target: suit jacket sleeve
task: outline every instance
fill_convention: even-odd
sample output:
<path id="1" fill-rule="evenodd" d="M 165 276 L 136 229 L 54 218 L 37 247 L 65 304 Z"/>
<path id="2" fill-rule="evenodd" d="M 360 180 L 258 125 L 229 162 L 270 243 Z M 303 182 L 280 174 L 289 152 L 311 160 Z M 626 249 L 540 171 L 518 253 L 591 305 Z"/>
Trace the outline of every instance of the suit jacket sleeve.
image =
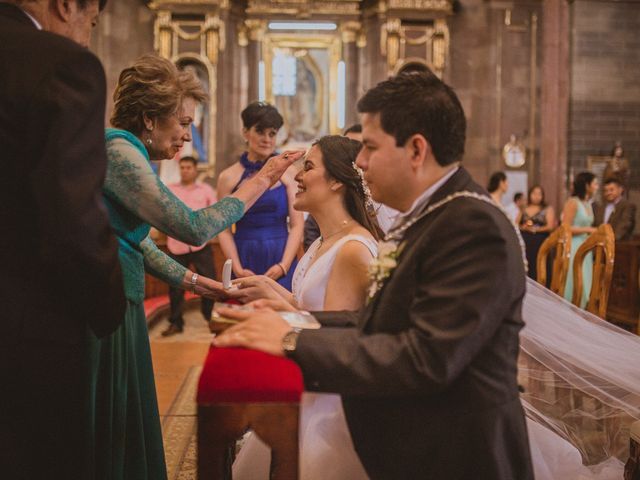
<path id="1" fill-rule="evenodd" d="M 524 293 L 525 279 L 520 249 L 514 246 L 516 239 L 505 219 L 496 223 L 496 216 L 502 213 L 476 209 L 470 212 L 462 210 L 440 227 L 427 244 L 438 250 L 427 251 L 421 247 L 421 254 L 400 261 L 417 263 L 416 279 L 394 279 L 415 292 L 412 304 L 406 311 L 407 318 L 390 319 L 387 330 L 368 334 L 354 328 L 325 328 L 300 333 L 294 358 L 301 366 L 308 389 L 351 395 L 376 396 L 430 394 L 444 390 L 460 375 L 492 338 L 510 310 L 518 308 Z M 394 332 L 393 323 L 408 326 Z"/>
<path id="2" fill-rule="evenodd" d="M 620 218 L 616 223 L 614 231 L 617 242 L 623 240 L 630 238 L 635 227 L 636 206 L 628 201 L 621 209 Z"/>
<path id="3" fill-rule="evenodd" d="M 603 223 L 605 207 L 598 203 L 597 203 L 593 205 L 594 216 L 594 220 L 592 226 L 597 227 L 601 225 Z"/>
<path id="4" fill-rule="evenodd" d="M 358 312 L 344 311 L 325 311 L 321 312 L 310 312 L 323 327 L 354 327 L 358 325 L 359 314 Z"/>
<path id="5" fill-rule="evenodd" d="M 58 62 L 52 75 L 45 79 L 40 89 L 41 93 L 28 110 L 33 113 L 30 124 L 39 131 L 42 144 L 37 146 L 42 155 L 30 176 L 30 187 L 37 206 L 36 220 L 42 233 L 39 248 L 46 263 L 43 267 L 53 274 L 59 299 L 88 321 L 97 335 L 102 336 L 115 329 L 124 319 L 125 300 L 119 263 L 117 241 L 111 229 L 101 193 L 106 169 L 106 157 L 104 137 L 105 78 L 100 61 L 87 50 L 77 49 L 68 54 L 65 61 Z"/>

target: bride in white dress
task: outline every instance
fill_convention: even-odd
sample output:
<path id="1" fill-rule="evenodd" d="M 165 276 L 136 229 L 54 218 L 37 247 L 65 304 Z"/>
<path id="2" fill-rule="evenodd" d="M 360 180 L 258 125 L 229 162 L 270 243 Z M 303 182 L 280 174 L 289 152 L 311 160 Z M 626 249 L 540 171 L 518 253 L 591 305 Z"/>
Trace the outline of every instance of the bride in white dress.
<path id="1" fill-rule="evenodd" d="M 246 277 L 235 282 L 241 287 L 236 297 L 242 300 L 261 298 L 260 303 L 282 310 L 291 308 L 314 311 L 327 310 L 356 310 L 364 305 L 368 283 L 368 265 L 377 254 L 377 239 L 382 235 L 375 219 L 375 212 L 367 206 L 367 197 L 362 178 L 354 163 L 361 146 L 359 142 L 340 136 L 328 136 L 320 139 L 310 150 L 304 159 L 303 169 L 296 177 L 298 188 L 293 208 L 311 213 L 318 223 L 321 235 L 310 247 L 297 266 L 293 279 L 293 292 L 289 292 L 267 277 Z M 368 478 L 355 452 L 343 412 L 340 396 L 333 394 L 304 393 L 301 405 L 300 436 L 300 458 L 301 480 L 363 480 Z M 233 480 L 257 480 L 269 478 L 270 450 L 255 434 L 250 434 L 233 465 Z"/>

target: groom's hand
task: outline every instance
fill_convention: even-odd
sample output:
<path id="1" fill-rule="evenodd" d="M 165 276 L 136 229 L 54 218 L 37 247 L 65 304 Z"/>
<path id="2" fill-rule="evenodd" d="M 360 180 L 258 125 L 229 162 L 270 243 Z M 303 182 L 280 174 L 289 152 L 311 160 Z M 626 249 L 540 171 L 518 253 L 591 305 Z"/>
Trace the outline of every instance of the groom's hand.
<path id="1" fill-rule="evenodd" d="M 253 349 L 278 356 L 284 356 L 282 341 L 285 335 L 291 330 L 291 326 L 276 312 L 267 308 L 258 310 L 248 311 L 237 310 L 226 308 L 221 308 L 216 310 L 221 316 L 240 321 L 240 323 L 229 328 L 214 338 L 213 344 L 218 347 L 241 347 Z"/>

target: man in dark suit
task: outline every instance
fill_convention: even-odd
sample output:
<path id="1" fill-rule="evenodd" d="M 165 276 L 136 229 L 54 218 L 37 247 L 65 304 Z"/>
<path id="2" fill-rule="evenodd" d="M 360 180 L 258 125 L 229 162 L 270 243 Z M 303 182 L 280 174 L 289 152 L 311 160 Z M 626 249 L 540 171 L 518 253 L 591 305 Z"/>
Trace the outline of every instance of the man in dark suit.
<path id="1" fill-rule="evenodd" d="M 516 382 L 516 364 L 519 347 L 518 331 L 523 327 L 522 302 L 526 287 L 523 254 L 513 224 L 459 164 L 463 154 L 466 124 L 462 108 L 454 92 L 431 73 L 396 76 L 370 90 L 357 104 L 362 116 L 364 148 L 357 159 L 374 199 L 402 212 L 388 235 L 391 244 L 381 249 L 383 256 L 397 257 L 397 265 L 374 291 L 368 304 L 360 313 L 326 312 L 315 314 L 324 327 L 318 330 L 294 331 L 274 313 L 266 311 L 252 313 L 222 310 L 223 315 L 246 320 L 215 339 L 218 346 L 242 345 L 279 355 L 286 354 L 300 365 L 307 390 L 340 393 L 356 451 L 371 479 L 492 480 L 524 480 L 533 478 L 525 420 Z"/>
<path id="2" fill-rule="evenodd" d="M 623 198 L 624 188 L 619 179 L 613 177 L 605 179 L 603 193 L 605 204 L 596 203 L 594 206 L 594 226 L 598 226 L 604 223 L 610 223 L 614 232 L 616 241 L 622 241 L 631 239 L 635 226 L 636 206 Z"/>
<path id="3" fill-rule="evenodd" d="M 99 11 L 99 0 L 16 0 L 0 4 L 0 144 L 3 153 L 0 159 L 0 307 L 0 473 L 3 478 L 83 478 L 84 447 L 95 433 L 85 421 L 89 416 L 88 380 L 91 363 L 85 347 L 90 335 L 104 336 L 115 330 L 124 317 L 125 302 L 115 240 L 100 196 L 106 168 L 104 137 L 105 77 L 100 61 L 86 48 Z"/>

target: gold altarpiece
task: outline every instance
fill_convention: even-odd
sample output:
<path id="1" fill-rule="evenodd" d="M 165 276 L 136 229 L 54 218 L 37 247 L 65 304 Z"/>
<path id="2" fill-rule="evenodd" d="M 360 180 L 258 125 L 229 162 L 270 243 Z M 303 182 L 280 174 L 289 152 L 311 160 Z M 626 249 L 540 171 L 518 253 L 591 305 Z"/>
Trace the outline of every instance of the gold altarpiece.
<path id="1" fill-rule="evenodd" d="M 324 134 L 340 132 L 342 128 L 356 122 L 355 104 L 364 91 L 385 78 L 415 64 L 427 64 L 438 76 L 445 77 L 449 63 L 449 34 L 448 19 L 453 13 L 453 0 L 153 0 L 147 5 L 155 14 L 154 43 L 156 52 L 185 68 L 193 68 L 206 85 L 210 96 L 200 128 L 208 155 L 208 173 L 214 175 L 236 158 L 239 143 L 239 114 L 245 104 L 261 97 L 277 106 L 285 118 L 285 142 L 296 136 L 294 143 L 308 142 Z M 302 88 L 288 99 L 274 94 L 273 60 L 278 54 L 296 57 L 299 78 L 308 77 L 315 87 L 311 95 Z M 333 23 L 336 29 L 328 31 L 322 30 L 271 29 L 270 23 L 274 22 Z M 340 103 L 344 111 L 340 118 Z"/>
<path id="2" fill-rule="evenodd" d="M 225 25 L 219 14 L 229 8 L 230 4 L 228 0 L 154 0 L 147 5 L 156 13 L 154 28 L 154 49 L 160 55 L 171 60 L 181 68 L 191 68 L 203 84 L 209 96 L 209 100 L 196 114 L 196 127 L 201 140 L 202 150 L 194 150 L 194 156 L 200 160 L 204 151 L 206 156 L 206 164 L 200 166 L 210 174 L 214 174 L 216 162 L 218 65 L 220 51 L 224 51 L 226 42 Z"/>

